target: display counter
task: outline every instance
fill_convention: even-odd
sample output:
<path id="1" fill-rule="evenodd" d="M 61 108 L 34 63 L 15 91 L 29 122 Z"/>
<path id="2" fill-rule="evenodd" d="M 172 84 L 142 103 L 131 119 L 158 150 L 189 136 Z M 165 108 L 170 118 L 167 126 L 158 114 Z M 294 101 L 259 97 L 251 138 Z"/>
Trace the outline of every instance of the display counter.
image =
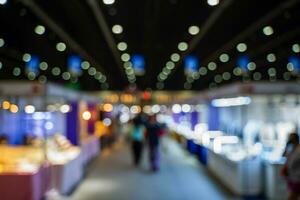
<path id="1" fill-rule="evenodd" d="M 43 165 L 35 171 L 27 172 L 14 172 L 10 169 L 11 172 L 0 172 L 0 188 L 1 200 L 41 200 L 46 192 L 49 188 L 50 176 L 49 166 Z"/>
<path id="2" fill-rule="evenodd" d="M 263 185 L 261 177 L 262 177 L 261 159 L 258 157 L 254 157 L 241 160 L 237 161 L 238 160 L 233 160 L 229 158 L 222 154 L 216 153 L 212 150 L 208 149 L 208 167 L 217 177 L 219 179 L 233 192 L 238 195 L 245 196 L 255 196 L 261 194 L 262 192 Z"/>
<path id="3" fill-rule="evenodd" d="M 99 155 L 100 151 L 100 145 L 99 138 L 95 136 L 90 136 L 90 137 L 83 139 L 81 146 L 82 156 L 83 161 L 84 165 L 88 164 L 88 162 L 89 162 L 98 155 Z"/>
<path id="4" fill-rule="evenodd" d="M 282 160 L 278 161 L 274 161 L 266 160 L 264 161 L 265 175 L 265 194 L 268 199 L 274 200 L 287 199 L 288 190 L 286 181 L 283 176 L 280 175 L 282 169 L 285 162 L 283 158 Z"/>

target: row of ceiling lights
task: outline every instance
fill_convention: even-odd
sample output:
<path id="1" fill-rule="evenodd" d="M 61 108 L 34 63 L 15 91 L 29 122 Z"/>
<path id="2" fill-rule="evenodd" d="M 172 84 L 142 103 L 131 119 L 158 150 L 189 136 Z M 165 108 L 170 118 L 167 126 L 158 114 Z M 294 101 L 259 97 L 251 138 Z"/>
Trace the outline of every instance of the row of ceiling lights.
<path id="1" fill-rule="evenodd" d="M 103 89 L 107 89 L 108 88 L 108 84 L 106 83 L 107 77 L 101 73 L 102 72 L 96 70 L 96 68 L 90 66 L 90 64 L 88 61 L 84 61 L 81 63 L 81 67 L 83 70 L 87 70 L 89 75 L 94 77 L 96 80 L 100 82 Z M 61 68 L 57 67 L 51 68 L 51 72 L 53 76 L 62 76 L 63 80 L 67 81 L 71 79 L 71 82 L 75 83 L 78 81 L 78 77 L 74 76 L 69 72 L 68 71 L 64 72 L 62 72 Z M 42 35 L 46 32 L 46 28 L 42 25 L 37 25 L 34 30 L 35 34 Z M 56 44 L 56 50 L 60 52 L 62 52 L 66 50 L 66 44 L 62 42 L 60 42 Z M 39 70 L 44 71 L 48 70 L 48 63 L 44 61 L 42 61 L 39 65 Z M 30 61 L 32 56 L 28 53 L 26 53 L 22 55 L 22 60 L 26 63 Z M 28 72 L 26 77 L 30 80 L 35 80 L 37 76 L 38 75 L 34 72 Z M 14 76 L 20 76 L 22 71 L 20 67 L 15 67 L 12 72 Z M 39 75 L 38 80 L 42 83 L 46 83 L 48 78 L 44 75 Z M 3 47 L 5 44 L 5 40 L 1 38 L 0 39 L 0 47 Z M 0 61 L 0 71 L 2 67 L 2 64 Z"/>
<path id="2" fill-rule="evenodd" d="M 123 62 L 123 66 L 128 79 L 129 83 L 134 83 L 136 82 L 136 78 L 133 66 L 131 62 L 130 61 L 131 57 L 130 54 L 125 52 L 128 48 L 128 44 L 126 42 L 122 41 L 117 44 L 117 49 L 121 52 L 121 61 Z M 123 28 L 120 24 L 116 24 L 112 26 L 112 33 L 118 35 L 123 33 Z M 115 3 L 115 1 L 113 0 L 103 0 L 103 3 L 106 5 L 111 5 Z"/>
<path id="3" fill-rule="evenodd" d="M 199 71 L 187 77 L 187 81 L 183 84 L 185 89 L 190 89 L 194 81 L 199 79 L 201 75 L 202 76 L 205 76 L 209 70 L 213 71 L 217 69 L 217 64 L 214 62 L 209 62 L 207 66 L 208 71 L 205 67 L 200 67 Z M 231 76 L 229 72 L 224 72 L 223 75 L 216 75 L 214 79 L 214 83 L 220 83 L 222 80 L 223 76 L 223 80 L 227 80 L 231 79 Z M 268 26 L 263 27 L 262 31 L 265 36 L 270 36 L 274 34 L 274 30 L 272 26 L 268 25 Z M 247 51 L 247 44 L 245 43 L 240 43 L 236 45 L 236 48 L 238 52 L 242 53 Z M 225 63 L 229 62 L 230 58 L 228 54 L 227 53 L 223 53 L 219 56 L 219 60 L 223 63 Z M 267 61 L 271 63 L 276 61 L 276 55 L 273 53 L 271 53 L 266 56 Z M 234 75 L 238 76 L 242 75 L 242 71 L 239 67 L 235 67 L 233 71 Z M 253 71 L 256 69 L 256 65 L 254 62 L 250 62 L 247 67 L 249 71 Z M 299 44 L 294 44 L 292 47 L 292 51 L 295 53 L 299 53 L 300 49 Z M 260 72 L 255 72 L 253 75 L 254 80 L 260 80 L 262 76 Z M 274 70 L 271 68 L 273 70 L 270 70 L 272 76 Z M 291 63 L 287 64 L 289 65 L 291 69 Z M 284 76 L 287 77 L 289 76 Z"/>
<path id="4" fill-rule="evenodd" d="M 157 77 L 158 82 L 156 84 L 157 89 L 163 89 L 164 87 L 164 83 L 163 83 L 168 77 L 171 73 L 172 71 L 175 67 L 175 63 L 179 62 L 181 58 L 179 53 L 173 53 L 172 55 L 171 53 L 170 59 Z M 194 25 L 193 25 L 188 28 L 188 33 L 193 36 L 197 35 L 200 31 L 200 29 L 198 26 Z M 179 42 L 181 43 L 178 43 L 177 47 L 179 51 L 183 52 L 187 50 L 188 50 L 188 43 L 184 42 Z"/>
<path id="5" fill-rule="evenodd" d="M 171 61 L 168 61 L 165 66 L 157 77 L 158 82 L 156 84 L 157 89 L 163 89 L 164 87 L 164 83 L 163 83 L 168 77 L 171 73 L 172 71 L 175 67 L 175 63 L 180 61 L 181 58 L 179 54 L 177 53 L 172 53 L 170 57 Z M 194 25 L 193 25 L 188 28 L 188 33 L 193 36 L 197 35 L 200 31 L 200 29 L 198 26 Z M 187 42 L 179 42 L 177 46 L 178 50 L 182 52 L 186 51 L 189 47 Z M 213 6 L 215 6 L 219 4 L 219 0 L 207 0 L 208 5 Z M 223 55 L 222 59 L 224 60 L 228 59 L 228 56 L 227 55 Z"/>

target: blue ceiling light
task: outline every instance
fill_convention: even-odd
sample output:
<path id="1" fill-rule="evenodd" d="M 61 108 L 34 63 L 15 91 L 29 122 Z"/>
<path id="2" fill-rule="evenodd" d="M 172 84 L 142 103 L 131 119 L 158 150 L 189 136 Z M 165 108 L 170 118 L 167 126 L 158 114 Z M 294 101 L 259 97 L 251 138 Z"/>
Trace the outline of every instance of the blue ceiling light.
<path id="1" fill-rule="evenodd" d="M 295 72 L 299 72 L 300 70 L 300 57 L 298 56 L 292 55 L 294 56 L 290 56 L 288 60 L 289 64 L 292 65 L 293 71 Z"/>
<path id="2" fill-rule="evenodd" d="M 250 61 L 250 58 L 248 56 L 244 55 L 239 57 L 238 56 L 237 63 L 238 67 L 242 69 L 242 70 L 246 72 L 247 70 L 248 72 L 248 67 L 247 67 Z"/>
<path id="3" fill-rule="evenodd" d="M 82 73 L 82 69 L 81 66 L 82 60 L 79 56 L 75 55 L 72 55 L 68 57 L 68 61 L 67 64 L 69 72 L 73 75 L 77 76 L 81 74 Z"/>
<path id="4" fill-rule="evenodd" d="M 184 58 L 184 64 L 185 74 L 188 75 L 192 74 L 193 73 L 198 71 L 199 67 L 199 61 L 197 57 L 195 56 L 189 55 Z"/>
<path id="5" fill-rule="evenodd" d="M 143 55 L 137 54 L 133 54 L 131 58 L 131 60 L 135 74 L 141 76 L 145 74 L 145 60 Z"/>
<path id="6" fill-rule="evenodd" d="M 29 73 L 31 72 L 37 74 L 39 70 L 40 58 L 36 55 L 32 55 L 31 54 L 30 59 L 26 64 L 26 72 Z"/>

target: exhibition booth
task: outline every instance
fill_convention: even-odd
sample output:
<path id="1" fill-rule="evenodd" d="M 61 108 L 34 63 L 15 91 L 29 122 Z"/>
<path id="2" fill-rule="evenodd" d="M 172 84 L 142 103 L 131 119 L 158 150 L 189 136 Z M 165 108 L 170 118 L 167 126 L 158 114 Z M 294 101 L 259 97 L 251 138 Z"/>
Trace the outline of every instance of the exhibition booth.
<path id="1" fill-rule="evenodd" d="M 0 169 L 0 189 L 1 199 L 8 200 L 14 199 L 31 200 L 39 200 L 43 198 L 47 192 L 54 190 L 63 195 L 70 193 L 79 182 L 83 176 L 87 163 L 99 154 L 100 149 L 99 144 L 99 139 L 94 134 L 94 123 L 97 119 L 96 106 L 100 101 L 91 96 L 84 94 L 52 84 L 42 84 L 35 82 L 1 82 L 0 87 Z M 19 188 L 16 192 L 14 188 Z"/>
<path id="2" fill-rule="evenodd" d="M 192 99 L 189 104 L 190 108 L 185 110 L 188 104 L 177 104 L 173 105 L 171 115 L 164 116 L 165 121 L 173 132 L 184 137 L 189 151 L 198 155 L 203 159 L 203 149 L 205 149 L 205 161 L 207 168 L 233 192 L 242 196 L 254 196 L 263 195 L 270 199 L 282 199 L 286 198 L 287 190 L 285 179 L 281 177 L 280 172 L 286 160 L 283 154 L 290 133 L 299 132 L 300 96 L 300 89 L 299 84 L 295 83 L 244 83 L 226 86 L 221 88 L 204 92 Z"/>

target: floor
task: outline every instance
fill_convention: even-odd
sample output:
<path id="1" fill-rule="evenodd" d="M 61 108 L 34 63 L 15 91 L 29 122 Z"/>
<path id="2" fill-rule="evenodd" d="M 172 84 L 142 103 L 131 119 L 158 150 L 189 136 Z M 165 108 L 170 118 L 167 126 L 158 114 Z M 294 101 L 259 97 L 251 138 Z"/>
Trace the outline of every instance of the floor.
<path id="1" fill-rule="evenodd" d="M 110 150 L 104 151 L 88 169 L 87 176 L 71 195 L 63 200 L 196 200 L 214 200 L 237 199 L 226 192 L 223 188 L 219 186 L 216 180 L 209 176 L 205 168 L 203 168 L 195 158 L 181 149 L 178 144 L 168 139 L 164 139 L 162 147 L 161 169 L 158 173 L 153 173 L 148 170 L 147 156 L 146 151 L 141 167 L 135 168 L 131 163 L 130 148 L 123 144 L 117 144 Z"/>

